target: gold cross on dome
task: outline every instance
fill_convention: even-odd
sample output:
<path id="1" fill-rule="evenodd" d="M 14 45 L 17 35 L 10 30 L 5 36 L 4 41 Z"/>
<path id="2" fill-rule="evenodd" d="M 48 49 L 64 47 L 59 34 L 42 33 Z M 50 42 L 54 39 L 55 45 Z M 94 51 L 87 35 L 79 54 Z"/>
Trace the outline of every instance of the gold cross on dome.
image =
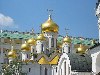
<path id="1" fill-rule="evenodd" d="M 53 10 L 51 9 L 47 9 L 49 15 L 52 15 Z"/>
<path id="2" fill-rule="evenodd" d="M 66 35 L 68 36 L 68 32 L 70 30 L 65 28 Z"/>

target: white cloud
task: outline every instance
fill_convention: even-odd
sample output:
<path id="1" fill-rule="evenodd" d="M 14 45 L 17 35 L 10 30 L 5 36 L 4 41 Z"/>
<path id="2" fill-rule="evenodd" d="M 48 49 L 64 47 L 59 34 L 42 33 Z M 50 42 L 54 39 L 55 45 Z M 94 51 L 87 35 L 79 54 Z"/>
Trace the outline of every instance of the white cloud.
<path id="1" fill-rule="evenodd" d="M 14 21 L 11 17 L 3 15 L 4 14 L 0 13 L 0 26 L 4 27 L 7 26 L 14 26 L 14 24 L 15 26 Z"/>

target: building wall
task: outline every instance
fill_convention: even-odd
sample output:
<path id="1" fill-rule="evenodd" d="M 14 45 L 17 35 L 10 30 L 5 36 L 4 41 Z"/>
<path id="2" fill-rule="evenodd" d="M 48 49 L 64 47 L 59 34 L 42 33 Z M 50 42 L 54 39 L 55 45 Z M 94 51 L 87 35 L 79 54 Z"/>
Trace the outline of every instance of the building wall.
<path id="1" fill-rule="evenodd" d="M 22 70 L 24 73 L 27 73 L 27 75 L 55 75 L 55 71 L 54 73 L 52 73 L 53 67 L 50 65 L 41 65 L 37 63 L 30 63 L 26 65 L 26 64 L 23 65 Z"/>

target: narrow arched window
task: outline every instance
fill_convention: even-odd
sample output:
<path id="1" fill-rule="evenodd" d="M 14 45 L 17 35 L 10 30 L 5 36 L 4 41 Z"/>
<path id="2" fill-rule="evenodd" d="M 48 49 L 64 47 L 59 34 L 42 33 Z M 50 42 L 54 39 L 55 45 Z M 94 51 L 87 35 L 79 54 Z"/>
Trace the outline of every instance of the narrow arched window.
<path id="1" fill-rule="evenodd" d="M 34 53 L 34 48 L 33 51 Z"/>
<path id="2" fill-rule="evenodd" d="M 70 47 L 68 47 L 68 53 L 70 53 Z"/>
<path id="3" fill-rule="evenodd" d="M 64 69 L 65 73 L 64 74 L 66 75 L 66 62 L 64 62 Z"/>
<path id="4" fill-rule="evenodd" d="M 57 66 L 56 68 L 56 73 L 57 71 Z"/>
<path id="5" fill-rule="evenodd" d="M 28 55 L 27 53 L 27 57 L 28 59 Z"/>
<path id="6" fill-rule="evenodd" d="M 45 68 L 45 75 L 47 75 L 47 68 Z"/>
<path id="7" fill-rule="evenodd" d="M 31 68 L 29 68 L 29 73 L 31 70 Z"/>
<path id="8" fill-rule="evenodd" d="M 54 47 L 54 38 L 52 38 L 51 41 L 51 47 Z"/>
<path id="9" fill-rule="evenodd" d="M 41 48 L 43 52 L 43 44 L 41 44 Z"/>

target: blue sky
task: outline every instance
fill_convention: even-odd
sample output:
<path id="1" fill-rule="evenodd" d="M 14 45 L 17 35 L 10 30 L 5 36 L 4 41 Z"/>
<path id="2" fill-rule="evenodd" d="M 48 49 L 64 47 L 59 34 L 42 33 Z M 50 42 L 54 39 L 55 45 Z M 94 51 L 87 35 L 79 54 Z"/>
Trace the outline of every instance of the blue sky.
<path id="1" fill-rule="evenodd" d="M 52 15 L 53 20 L 59 25 L 59 34 L 62 35 L 66 35 L 65 28 L 71 29 L 68 32 L 70 36 L 84 37 L 91 38 L 98 38 L 98 34 L 97 19 L 95 15 L 95 11 L 96 3 L 98 1 L 94 0 L 0 0 L 0 11 L 1 17 L 5 18 L 6 17 L 8 19 L 4 20 L 3 18 L 3 25 L 2 22 L 0 27 L 3 29 L 13 30 L 24 31 L 30 31 L 33 27 L 34 29 L 35 33 L 40 32 L 40 28 L 41 24 L 45 22 L 48 18 L 48 14 L 47 9 L 51 9 L 53 10 Z M 10 22 L 9 24 L 9 20 L 10 18 Z M 1 23 L 2 21 L 2 20 L 0 21 Z"/>

